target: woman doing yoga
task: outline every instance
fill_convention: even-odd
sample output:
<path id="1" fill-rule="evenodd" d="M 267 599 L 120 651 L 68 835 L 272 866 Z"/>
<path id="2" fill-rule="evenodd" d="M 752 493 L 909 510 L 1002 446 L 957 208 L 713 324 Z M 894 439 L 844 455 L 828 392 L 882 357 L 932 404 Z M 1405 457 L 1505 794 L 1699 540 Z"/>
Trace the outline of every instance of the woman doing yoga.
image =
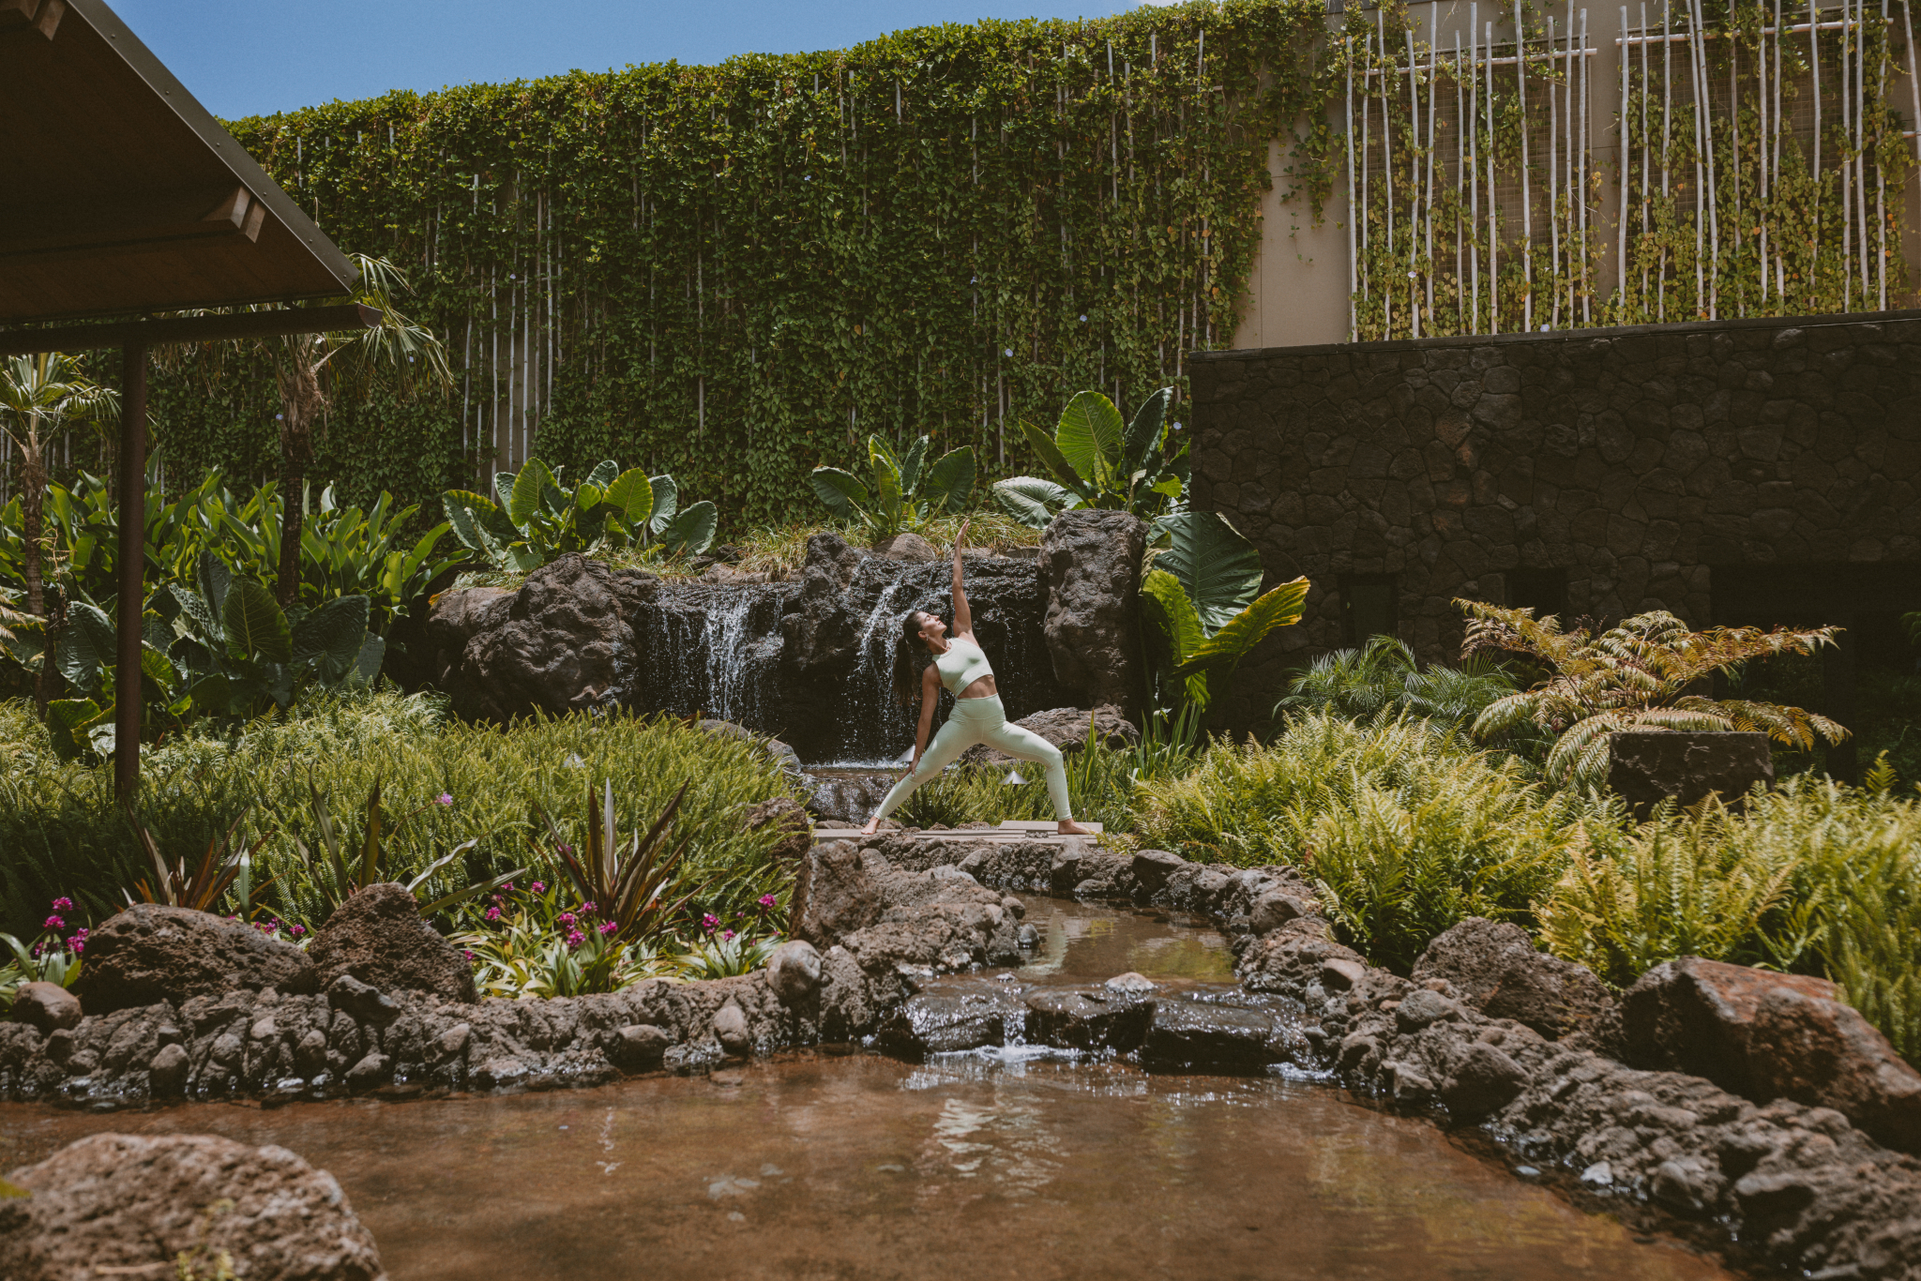
<path id="1" fill-rule="evenodd" d="M 954 612 L 953 632 L 938 616 L 917 609 L 905 616 L 896 649 L 893 683 L 896 698 L 904 708 L 919 685 L 920 711 L 911 770 L 894 785 L 862 833 L 876 833 L 881 822 L 919 786 L 931 780 L 968 748 L 982 742 L 1014 757 L 1042 763 L 1060 834 L 1088 834 L 1088 830 L 1072 821 L 1062 752 L 1040 736 L 1006 720 L 990 663 L 973 634 L 971 613 L 963 588 L 962 551 L 967 525 L 963 524 L 954 546 L 952 593 Z M 929 735 L 943 685 L 956 697 L 953 711 L 930 745 Z M 921 654 L 931 653 L 935 661 L 922 667 Z"/>

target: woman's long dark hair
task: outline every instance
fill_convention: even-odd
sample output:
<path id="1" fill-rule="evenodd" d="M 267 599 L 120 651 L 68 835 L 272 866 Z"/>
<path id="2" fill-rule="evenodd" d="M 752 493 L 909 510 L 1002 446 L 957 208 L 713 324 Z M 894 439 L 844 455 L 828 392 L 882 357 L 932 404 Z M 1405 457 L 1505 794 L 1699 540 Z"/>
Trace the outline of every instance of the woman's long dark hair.
<path id="1" fill-rule="evenodd" d="M 912 706 L 919 698 L 923 671 L 931 653 L 920 635 L 920 609 L 909 610 L 902 620 L 901 631 L 896 640 L 891 680 L 893 696 L 898 706 L 904 710 Z"/>

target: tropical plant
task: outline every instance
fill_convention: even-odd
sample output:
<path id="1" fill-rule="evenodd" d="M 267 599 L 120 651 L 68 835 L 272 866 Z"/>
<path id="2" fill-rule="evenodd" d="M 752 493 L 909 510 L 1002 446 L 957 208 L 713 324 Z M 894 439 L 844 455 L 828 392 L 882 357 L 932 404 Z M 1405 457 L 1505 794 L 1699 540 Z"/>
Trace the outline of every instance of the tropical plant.
<path id="1" fill-rule="evenodd" d="M 135 883 L 132 891 L 123 890 L 123 898 L 131 905 L 137 892 L 140 901 L 207 912 L 215 911 L 231 889 L 242 915 L 251 915 L 254 899 L 266 885 L 254 883 L 254 862 L 266 838 L 257 835 L 251 842 L 236 839 L 247 812 L 243 807 L 223 833 L 209 838 L 199 862 L 190 869 L 185 857 L 170 864 L 150 829 L 139 821 L 129 806 L 128 818 L 154 876 L 151 882 L 143 878 Z"/>
<path id="2" fill-rule="evenodd" d="M 1025 419 L 1020 429 L 1054 480 L 1022 475 L 997 482 L 992 491 L 1006 511 L 1028 524 L 1043 528 L 1062 510 L 1097 508 L 1125 510 L 1150 519 L 1179 509 L 1184 500 L 1188 472 L 1185 440 L 1170 446 L 1172 429 L 1165 419 L 1175 389 L 1166 386 L 1142 401 L 1131 422 L 1125 422 L 1116 406 L 1098 390 L 1078 392 L 1063 409 L 1052 437 Z"/>
<path id="3" fill-rule="evenodd" d="M 195 365 L 211 385 L 225 376 L 234 355 L 244 351 L 264 355 L 272 364 L 279 395 L 280 494 L 304 495 L 314 429 L 322 421 L 334 396 L 363 397 L 379 375 L 403 395 L 414 395 L 422 385 L 444 390 L 453 384 L 446 353 L 435 332 L 401 314 L 396 302 L 411 291 L 405 271 L 386 259 L 354 253 L 358 277 L 350 299 L 379 311 L 382 320 L 373 328 L 313 333 L 185 346 L 162 357 L 167 366 Z M 282 506 L 278 562 L 274 579 L 276 599 L 285 607 L 297 601 L 306 503 L 288 502 Z"/>
<path id="4" fill-rule="evenodd" d="M 603 461 L 572 491 L 561 488 L 558 469 L 531 458 L 518 473 L 502 471 L 494 475 L 495 499 L 465 490 L 448 490 L 443 496 L 443 508 L 458 541 L 502 571 L 528 573 L 567 551 L 599 555 L 635 547 L 658 554 L 698 554 L 711 546 L 719 518 L 714 504 L 705 501 L 678 509 L 678 486 L 671 475 L 648 477 L 640 467 L 622 471 L 613 460 Z"/>
<path id="5" fill-rule="evenodd" d="M 48 914 L 32 944 L 26 944 L 10 933 L 0 932 L 0 941 L 12 957 L 0 962 L 0 1008 L 10 1008 L 20 987 L 29 982 L 48 982 L 69 987 L 79 975 L 89 930 L 66 920 L 75 907 L 71 898 L 61 894 L 50 901 Z"/>
<path id="6" fill-rule="evenodd" d="M 21 455 L 19 489 L 23 549 L 22 570 L 28 612 L 39 617 L 46 613 L 43 592 L 42 506 L 47 480 L 44 453 L 50 438 L 70 420 L 93 422 L 111 419 L 117 415 L 119 394 L 84 377 L 79 359 L 52 352 L 11 357 L 0 370 L 0 409 L 8 436 Z"/>
<path id="7" fill-rule="evenodd" d="M 1544 666 L 1551 674 L 1531 687 L 1496 700 L 1478 714 L 1472 732 L 1482 738 L 1535 729 L 1554 739 L 1544 762 L 1550 780 L 1596 787 L 1604 783 L 1608 767 L 1608 734 L 1626 730 L 1761 731 L 1777 742 L 1807 751 L 1818 737 L 1837 744 L 1849 731 L 1828 718 L 1799 708 L 1749 700 L 1717 699 L 1695 692 L 1704 680 L 1756 659 L 1811 652 L 1833 642 L 1837 628 L 1718 627 L 1695 633 L 1673 614 L 1658 610 L 1636 615 L 1597 635 L 1584 628 L 1565 630 L 1556 618 L 1535 619 L 1533 609 L 1512 609 L 1475 601 L 1455 601 L 1468 617 L 1463 657 L 1482 652 L 1519 655 Z"/>
<path id="8" fill-rule="evenodd" d="M 913 793 L 895 814 L 900 823 L 927 828 L 940 824 L 953 827 L 976 822 L 998 823 L 1011 820 L 1052 820 L 1055 816 L 1040 769 L 1019 760 L 1013 766 L 977 764 L 954 767 Z M 1132 825 L 1132 804 L 1137 757 L 1133 749 L 1113 749 L 1095 741 L 1067 754 L 1066 768 L 1077 820 L 1102 823 L 1107 831 L 1120 831 Z"/>
<path id="9" fill-rule="evenodd" d="M 412 817 L 436 805 L 452 804 L 451 796 L 444 793 L 390 824 L 381 803 L 381 782 L 374 782 L 363 808 L 363 820 L 358 838 L 346 838 L 332 811 L 331 788 L 322 788 L 310 775 L 308 782 L 314 847 L 297 835 L 293 837 L 294 848 L 308 883 L 315 888 L 320 902 L 329 913 L 355 893 L 376 883 L 395 881 L 416 897 L 437 872 L 458 860 L 480 843 L 478 837 L 460 843 L 410 877 L 393 867 L 391 832 Z M 531 869 L 520 867 L 421 903 L 419 913 L 425 918 L 495 889 L 527 873 Z"/>
<path id="10" fill-rule="evenodd" d="M 563 886 L 536 881 L 520 891 L 510 882 L 494 895 L 479 921 L 450 937 L 474 965 L 476 986 L 482 995 L 510 999 L 575 996 L 616 991 L 644 979 L 673 973 L 673 965 L 661 956 L 662 938 L 615 938 L 612 923 L 598 919 L 598 904 L 562 895 Z"/>
<path id="11" fill-rule="evenodd" d="M 674 959 L 682 976 L 695 981 L 748 975 L 765 966 L 780 941 L 778 937 L 753 938 L 744 933 L 727 930 L 704 937 Z"/>
<path id="12" fill-rule="evenodd" d="M 1275 715 L 1322 707 L 1353 719 L 1406 715 L 1457 724 L 1471 723 L 1489 704 L 1516 691 L 1516 683 L 1503 664 L 1489 656 L 1473 655 L 1458 668 L 1432 664 L 1422 667 L 1406 643 L 1393 636 L 1375 635 L 1360 647 L 1333 651 L 1316 659 L 1290 683 L 1288 692 L 1275 706 Z"/>
<path id="13" fill-rule="evenodd" d="M 813 469 L 809 479 L 815 493 L 839 521 L 860 525 L 870 541 L 877 542 L 902 531 L 918 531 L 940 514 L 963 511 L 972 491 L 976 469 L 971 445 L 950 451 L 930 464 L 926 462 L 931 438 L 921 434 L 901 457 L 878 435 L 868 439 L 868 458 L 875 479 L 871 489 L 853 474 L 827 465 Z"/>
<path id="14" fill-rule="evenodd" d="M 589 787 L 584 847 L 579 858 L 556 826 L 542 814 L 559 863 L 584 900 L 597 904 L 615 939 L 644 939 L 657 933 L 679 910 L 688 897 L 664 898 L 675 887 L 675 869 L 687 847 L 686 837 L 669 849 L 669 832 L 690 784 L 683 784 L 645 833 L 636 833 L 624 848 L 618 836 L 612 782 L 608 780 L 598 807 Z"/>
<path id="15" fill-rule="evenodd" d="M 1184 512 L 1164 517 L 1168 546 L 1148 551 L 1141 587 L 1142 612 L 1152 641 L 1149 650 L 1157 700 L 1164 707 L 1192 701 L 1205 709 L 1224 688 L 1240 661 L 1274 630 L 1299 622 L 1310 584 L 1303 576 L 1260 594 L 1263 573 L 1257 549 L 1223 517 L 1213 512 Z"/>
<path id="16" fill-rule="evenodd" d="M 1582 793 L 1545 791 L 1512 756 L 1477 751 L 1456 731 L 1408 717 L 1358 723 L 1323 709 L 1290 716 L 1271 743 L 1211 744 L 1199 767 L 1184 777 L 1143 781 L 1135 804 L 1141 841 L 1201 861 L 1253 866 L 1274 863 L 1295 867 L 1312 882 L 1338 935 L 1377 962 L 1405 973 L 1430 939 L 1470 914 L 1530 924 L 1531 905 L 1553 885 L 1582 839 L 1580 819 L 1595 811 Z"/>

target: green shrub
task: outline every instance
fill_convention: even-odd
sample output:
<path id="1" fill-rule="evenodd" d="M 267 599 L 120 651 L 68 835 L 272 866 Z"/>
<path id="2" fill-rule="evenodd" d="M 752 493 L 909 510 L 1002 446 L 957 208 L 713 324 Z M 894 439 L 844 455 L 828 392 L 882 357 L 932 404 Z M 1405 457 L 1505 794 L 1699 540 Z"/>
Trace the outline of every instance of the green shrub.
<path id="1" fill-rule="evenodd" d="M 1215 744 L 1187 777 L 1143 783 L 1137 805 L 1141 841 L 1195 859 L 1244 866 L 1279 864 L 1298 868 L 1314 882 L 1339 936 L 1376 961 L 1405 974 L 1432 937 L 1471 914 L 1532 924 L 1532 902 L 1556 882 L 1580 838 L 1579 819 L 1595 807 L 1578 793 L 1546 791 L 1515 758 L 1475 750 L 1459 735 L 1410 718 L 1358 723 L 1321 711 L 1292 717 L 1270 744 Z"/>
<path id="2" fill-rule="evenodd" d="M 1276 704 L 1275 715 L 1321 708 L 1355 719 L 1402 714 L 1462 725 L 1471 723 L 1488 705 L 1517 691 L 1515 679 L 1503 665 L 1484 656 L 1472 656 L 1455 668 L 1432 663 L 1423 669 L 1406 643 L 1393 636 L 1377 635 L 1361 647 L 1334 651 L 1314 660 L 1289 686 L 1289 692 Z"/>
<path id="3" fill-rule="evenodd" d="M 651 822 L 683 782 L 690 783 L 675 826 L 690 842 L 679 872 L 698 890 L 687 909 L 730 917 L 783 884 L 767 853 L 775 836 L 745 834 L 739 821 L 743 807 L 786 791 L 785 779 L 754 743 L 711 738 L 673 719 L 575 716 L 525 721 L 504 729 L 449 723 L 431 699 L 383 693 L 314 703 L 285 718 L 264 718 L 225 738 L 184 736 L 145 755 L 138 813 L 166 854 L 198 850 L 250 803 L 246 827 L 267 837 L 259 874 L 277 876 L 266 897 L 282 917 L 317 925 L 324 897 L 292 845 L 296 835 L 314 845 L 310 781 L 342 797 L 364 797 L 378 780 L 394 813 L 417 812 L 387 837 L 394 874 L 411 878 L 465 840 L 478 844 L 421 888 L 425 900 L 540 858 L 552 861 L 534 807 L 554 816 L 566 840 L 578 845 L 585 834 L 579 801 L 588 778 L 613 779 L 621 824 L 629 828 Z M 17 933 L 39 922 L 34 910 L 56 894 L 69 894 L 96 921 L 121 905 L 121 894 L 148 866 L 113 798 L 111 767 L 62 764 L 26 737 L 21 766 L 0 777 L 0 910 Z M 6 708 L 0 730 L 14 725 L 18 712 Z"/>
<path id="4" fill-rule="evenodd" d="M 904 825 L 957 827 L 970 822 L 998 823 L 1013 820 L 1053 820 L 1055 816 L 1040 764 L 1021 760 L 1012 766 L 962 765 L 949 768 L 940 777 L 918 789 L 892 816 Z M 1135 753 L 1096 746 L 1067 754 L 1066 768 L 1075 819 L 1085 822 L 1099 822 L 1111 833 L 1132 825 Z M 1023 781 L 1009 784 L 1010 773 Z"/>

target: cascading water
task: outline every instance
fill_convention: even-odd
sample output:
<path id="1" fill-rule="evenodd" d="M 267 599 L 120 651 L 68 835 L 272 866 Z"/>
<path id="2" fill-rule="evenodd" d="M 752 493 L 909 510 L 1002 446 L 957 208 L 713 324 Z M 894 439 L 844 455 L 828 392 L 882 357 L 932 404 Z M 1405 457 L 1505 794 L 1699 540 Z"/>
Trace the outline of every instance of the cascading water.
<path id="1" fill-rule="evenodd" d="M 779 622 L 783 600 L 780 588 L 758 585 L 715 587 L 700 585 L 665 591 L 645 619 L 646 687 L 650 709 L 725 719 L 761 732 L 775 733 L 779 716 Z"/>

